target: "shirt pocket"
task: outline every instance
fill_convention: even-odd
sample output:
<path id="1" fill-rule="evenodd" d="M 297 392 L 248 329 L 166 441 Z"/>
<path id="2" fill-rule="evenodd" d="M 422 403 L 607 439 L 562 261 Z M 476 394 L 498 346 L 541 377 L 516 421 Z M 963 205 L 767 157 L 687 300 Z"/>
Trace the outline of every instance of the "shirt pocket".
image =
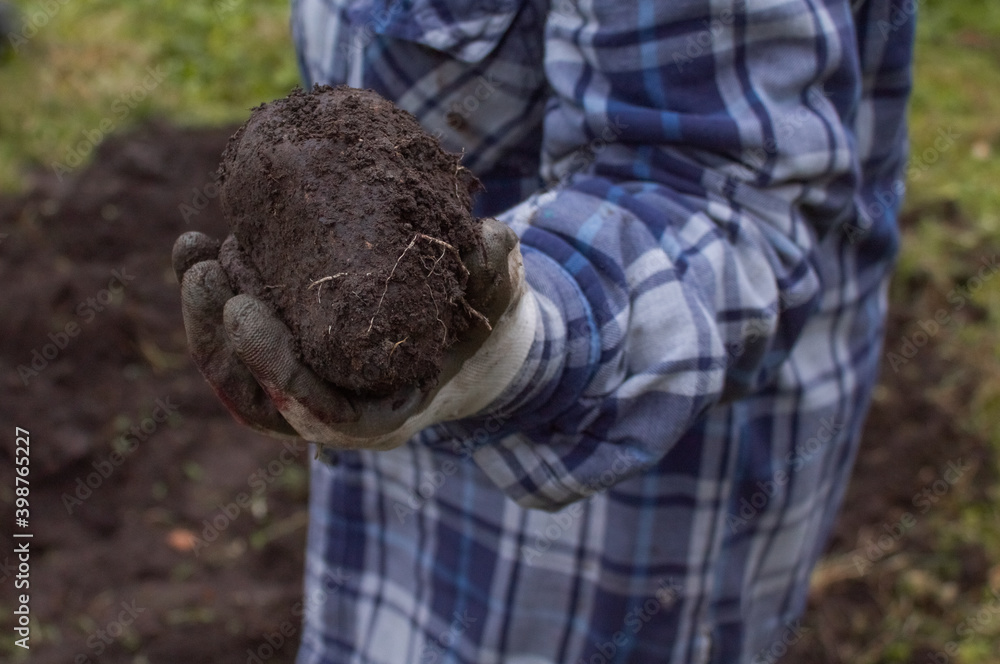
<path id="1" fill-rule="evenodd" d="M 476 2 L 464 0 L 447 1 L 421 0 L 404 1 L 382 0 L 366 0 L 352 5 L 348 10 L 348 16 L 352 24 L 381 36 L 413 42 L 446 54 L 455 59 L 470 64 L 479 63 L 493 51 L 503 38 L 526 0 L 491 0 Z"/>

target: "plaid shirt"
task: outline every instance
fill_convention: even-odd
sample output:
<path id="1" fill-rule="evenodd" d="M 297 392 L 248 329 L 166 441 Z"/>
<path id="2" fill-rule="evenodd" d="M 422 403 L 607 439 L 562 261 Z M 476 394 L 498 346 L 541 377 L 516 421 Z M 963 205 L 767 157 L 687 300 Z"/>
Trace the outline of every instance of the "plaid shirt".
<path id="1" fill-rule="evenodd" d="M 903 190 L 914 3 L 906 0 L 702 0 L 586 2 L 427 0 L 294 0 L 293 31 L 306 82 L 372 88 L 409 111 L 482 179 L 486 187 L 476 212 L 505 220 L 520 234 L 527 279 L 542 312 L 529 356 L 511 387 L 480 417 L 430 428 L 394 452 L 348 452 L 314 462 L 301 664 L 773 663 L 797 637 L 811 570 L 822 551 L 845 488 L 881 354 L 886 280 L 897 246 L 896 215 Z"/>

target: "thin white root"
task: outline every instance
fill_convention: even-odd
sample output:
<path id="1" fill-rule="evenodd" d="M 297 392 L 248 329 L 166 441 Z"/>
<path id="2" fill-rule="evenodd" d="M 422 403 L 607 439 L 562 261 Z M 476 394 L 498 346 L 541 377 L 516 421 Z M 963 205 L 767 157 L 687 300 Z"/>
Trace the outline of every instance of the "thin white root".
<path id="1" fill-rule="evenodd" d="M 492 331 L 492 327 L 487 317 L 475 309 L 462 298 L 462 303 L 465 307 L 467 313 L 481 321 L 488 331 Z"/>
<path id="2" fill-rule="evenodd" d="M 333 275 L 327 276 L 312 282 L 308 285 L 307 290 L 311 289 L 314 287 L 319 286 L 317 294 L 317 301 L 321 303 L 321 297 L 322 287 L 324 283 L 343 276 L 347 276 L 348 273 L 344 272 L 340 272 Z"/>
<path id="3" fill-rule="evenodd" d="M 395 271 L 402 259 L 409 249 L 413 247 L 417 240 L 422 234 L 417 234 L 410 242 L 397 259 L 397 260 L 385 281 L 385 286 L 375 311 L 370 321 L 369 327 L 366 331 L 366 334 L 370 333 L 374 323 L 375 318 L 379 312 L 387 292 L 390 281 Z"/>
<path id="4" fill-rule="evenodd" d="M 462 261 L 459 251 L 452 245 L 444 241 L 422 233 L 416 233 L 400 255 L 386 279 L 384 288 L 375 311 L 370 321 L 369 327 L 364 334 L 369 334 L 373 327 L 375 318 L 378 314 L 388 290 L 389 284 L 395 271 L 405 255 L 416 243 L 420 239 L 439 245 L 444 249 L 441 256 L 436 260 L 427 276 L 432 275 L 437 265 L 448 251 L 453 253 L 464 276 L 469 277 L 468 270 Z M 488 320 L 483 314 L 471 307 L 465 299 L 460 299 L 468 314 L 478 319 L 486 326 L 487 330 L 492 331 L 492 327 Z M 327 277 L 323 280 L 327 280 L 334 277 Z"/>
<path id="5" fill-rule="evenodd" d="M 427 276 L 428 279 L 434 274 L 438 265 L 447 253 L 447 249 L 443 249 L 441 254 L 435 261 L 432 265 L 430 270 Z"/>
<path id="6" fill-rule="evenodd" d="M 423 234 L 418 233 L 411 242 L 410 246 L 419 238 L 442 246 L 445 250 L 453 253 L 464 275 L 468 276 L 469 274 L 467 269 L 461 261 L 461 256 L 457 249 L 452 245 L 439 239 Z"/>
<path id="7" fill-rule="evenodd" d="M 407 335 L 407 337 L 398 342 L 395 343 L 389 353 L 388 358 L 391 358 L 392 355 L 398 347 L 407 341 L 409 337 Z"/>
<path id="8" fill-rule="evenodd" d="M 446 325 L 440 317 L 439 309 L 435 299 L 434 294 L 429 284 L 424 282 L 430 296 L 431 301 L 435 309 L 436 320 L 441 324 L 443 332 L 441 343 L 442 347 L 446 343 L 448 330 Z"/>

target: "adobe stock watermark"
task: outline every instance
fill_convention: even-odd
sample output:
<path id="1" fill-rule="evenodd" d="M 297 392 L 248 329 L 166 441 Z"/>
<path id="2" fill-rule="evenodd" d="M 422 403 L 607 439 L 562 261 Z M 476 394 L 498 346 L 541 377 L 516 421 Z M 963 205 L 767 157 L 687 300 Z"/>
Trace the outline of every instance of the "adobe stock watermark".
<path id="1" fill-rule="evenodd" d="M 281 452 L 264 467 L 260 467 L 248 476 L 247 481 L 249 492 L 239 492 L 229 503 L 217 505 L 215 515 L 202 521 L 201 537 L 195 536 L 192 550 L 196 557 L 200 556 L 201 551 L 217 540 L 219 536 L 251 508 L 254 498 L 261 495 L 278 479 L 283 476 L 289 466 L 293 465 L 297 454 L 307 449 L 309 443 L 299 438 L 284 440 Z"/>
<path id="2" fill-rule="evenodd" d="M 553 188 L 557 185 L 566 185 L 573 176 L 584 171 L 594 163 L 599 156 L 603 152 L 611 145 L 617 143 L 623 132 L 631 126 L 624 123 L 618 115 L 613 120 L 603 128 L 600 134 L 583 146 L 576 149 L 568 156 L 559 160 L 554 167 L 554 173 L 557 181 L 548 188 Z"/>
<path id="3" fill-rule="evenodd" d="M 71 0 L 45 0 L 37 3 L 30 8 L 21 12 L 23 18 L 21 29 L 15 32 L 10 32 L 6 35 L 10 48 L 16 53 L 38 34 L 61 10 Z"/>
<path id="4" fill-rule="evenodd" d="M 777 294 L 776 300 L 760 311 L 762 315 L 746 321 L 742 330 L 742 337 L 735 343 L 725 343 L 725 356 L 713 358 L 709 365 L 709 369 L 719 369 L 727 371 L 736 366 L 739 360 L 750 350 L 756 350 L 762 342 L 766 341 L 773 336 L 775 321 L 785 312 L 801 306 L 810 301 L 813 297 L 800 293 L 791 293 L 782 291 Z"/>
<path id="5" fill-rule="evenodd" d="M 75 318 L 64 325 L 62 330 L 50 333 L 46 336 L 50 342 L 31 350 L 30 360 L 17 366 L 18 375 L 26 387 L 30 380 L 36 377 L 58 358 L 63 351 L 73 344 L 83 328 L 94 320 L 98 314 L 114 301 L 115 297 L 123 294 L 128 284 L 136 278 L 123 267 L 112 271 L 106 288 L 100 290 L 97 294 L 78 303 L 74 310 Z"/>
<path id="6" fill-rule="evenodd" d="M 580 17 L 581 15 L 577 0 L 552 0 L 549 4 L 549 13 L 575 18 Z"/>
<path id="7" fill-rule="evenodd" d="M 789 482 L 793 473 L 800 470 L 823 449 L 844 426 L 844 422 L 831 418 L 822 418 L 817 432 L 794 450 L 785 455 L 783 467 L 775 472 L 771 479 L 757 482 L 757 490 L 749 498 L 745 496 L 740 499 L 739 514 L 727 513 L 726 522 L 734 534 L 745 526 L 763 510 L 774 496 Z"/>
<path id="8" fill-rule="evenodd" d="M 293 603 L 289 610 L 295 620 L 283 620 L 276 630 L 266 634 L 260 643 L 246 650 L 246 664 L 263 664 L 280 652 L 287 643 L 291 642 L 299 629 L 299 624 L 307 612 L 318 610 L 333 596 L 340 592 L 352 576 L 338 568 L 330 572 L 323 572 L 319 585 L 307 588 L 303 598 Z"/>
<path id="9" fill-rule="evenodd" d="M 432 641 L 425 643 L 419 654 L 418 663 L 423 664 L 436 664 L 442 660 L 448 652 L 452 650 L 460 637 L 470 626 L 476 622 L 476 618 L 467 612 L 461 614 L 457 611 L 452 614 L 452 621 L 448 628 Z"/>
<path id="10" fill-rule="evenodd" d="M 471 458 L 476 448 L 486 443 L 492 434 L 499 432 L 506 420 L 505 416 L 497 414 L 489 415 L 483 425 L 479 427 L 466 440 L 454 440 L 453 451 L 460 456 L 458 461 L 450 458 L 445 459 L 437 469 L 423 475 L 414 490 L 413 494 L 406 497 L 404 501 L 394 500 L 392 509 L 401 524 L 418 511 L 430 500 L 449 478 L 456 474 L 460 468 L 459 464 Z"/>
<path id="11" fill-rule="evenodd" d="M 955 632 L 957 638 L 947 642 L 941 650 L 928 654 L 926 660 L 927 664 L 951 664 L 959 661 L 957 658 L 959 654 L 961 643 L 974 634 L 980 633 L 992 628 L 1000 616 L 1000 592 L 990 589 L 989 591 L 992 599 L 989 603 L 980 607 L 976 614 L 963 619 L 956 627 Z"/>
<path id="12" fill-rule="evenodd" d="M 2 564 L 0 564 L 0 583 L 5 583 L 17 570 L 16 562 L 11 562 L 10 556 L 5 556 Z"/>
<path id="13" fill-rule="evenodd" d="M 872 201 L 868 202 L 864 208 L 859 209 L 858 222 L 845 224 L 843 230 L 849 242 L 854 244 L 867 235 L 875 219 L 883 217 L 887 213 L 900 207 L 906 188 L 904 179 L 896 179 L 888 189 L 877 190 Z M 952 149 L 960 135 L 954 128 L 950 127 L 939 127 L 933 144 L 916 155 L 911 155 L 906 172 L 907 179 L 912 182 L 919 180 L 933 165 L 937 163 L 943 154 Z"/>
<path id="14" fill-rule="evenodd" d="M 90 654 L 96 658 L 100 658 L 107 648 L 118 639 L 123 636 L 139 615 L 148 609 L 141 607 L 137 607 L 135 598 L 129 602 L 123 601 L 119 605 L 123 608 L 118 614 L 117 618 L 109 622 L 103 627 L 93 631 L 86 640 L 86 645 L 92 653 L 78 653 L 73 660 L 73 664 L 89 664 L 103 660 L 99 659 L 91 659 Z"/>
<path id="15" fill-rule="evenodd" d="M 894 3 L 887 19 L 881 19 L 876 22 L 876 26 L 883 38 L 887 37 L 909 23 L 915 18 L 918 8 L 925 0 L 903 0 L 898 4 Z"/>
<path id="16" fill-rule="evenodd" d="M 61 161 L 52 162 L 51 167 L 60 182 L 75 168 L 81 165 L 102 140 L 120 126 L 123 122 L 162 82 L 170 72 L 162 65 L 146 67 L 146 75 L 131 88 L 115 99 L 110 106 L 110 114 L 106 116 L 95 126 L 81 131 L 82 139 L 67 149 Z"/>
<path id="17" fill-rule="evenodd" d="M 789 648 L 801 639 L 807 630 L 802 627 L 799 620 L 787 624 L 780 637 L 775 640 L 768 646 L 762 649 L 755 654 L 751 664 L 776 664 L 787 653 Z"/>
<path id="18" fill-rule="evenodd" d="M 976 274 L 958 286 L 950 290 L 946 296 L 946 301 L 952 305 L 948 308 L 938 308 L 932 317 L 922 319 L 909 326 L 893 350 L 887 350 L 886 358 L 894 372 L 898 373 L 901 367 L 909 363 L 930 340 L 935 337 L 945 328 L 955 322 L 952 315 L 965 307 L 968 300 L 992 279 L 1000 269 L 1000 253 L 980 259 L 981 264 Z"/>
<path id="19" fill-rule="evenodd" d="M 859 574 L 864 574 L 876 563 L 893 551 L 906 534 L 916 526 L 918 516 L 925 514 L 946 495 L 971 467 L 970 463 L 960 458 L 953 461 L 949 461 L 941 471 L 938 478 L 913 495 L 911 502 L 917 513 L 905 512 L 895 521 L 882 523 L 881 528 L 882 532 L 868 539 L 861 549 L 853 552 L 851 560 Z"/>
<path id="20" fill-rule="evenodd" d="M 217 172 L 213 174 L 210 174 L 206 182 L 203 186 L 193 188 L 191 199 L 187 202 L 183 202 L 178 205 L 178 210 L 186 224 L 190 224 L 192 218 L 197 216 L 209 206 L 210 202 L 219 196 L 220 192 L 220 174 Z"/>
<path id="21" fill-rule="evenodd" d="M 618 630 L 606 641 L 595 646 L 596 652 L 587 659 L 580 658 L 576 664 L 610 664 L 616 661 L 615 657 L 618 649 L 629 644 L 636 634 L 660 612 L 673 606 L 679 595 L 680 587 L 673 578 L 660 580 L 657 590 L 636 607 L 628 611 L 624 617 L 622 629 Z"/>
<path id="22" fill-rule="evenodd" d="M 779 141 L 784 141 L 786 145 L 793 141 L 799 131 L 810 121 L 814 122 L 820 117 L 815 109 L 829 107 L 828 99 L 821 89 L 813 87 L 807 90 L 804 102 L 797 106 L 794 111 L 776 116 L 773 122 L 773 131 L 762 145 L 746 149 L 742 155 L 743 163 L 736 169 L 739 177 L 746 180 L 754 180 L 761 171 L 765 170 L 769 162 L 779 155 Z"/>
<path id="23" fill-rule="evenodd" d="M 926 148 L 918 154 L 911 154 L 906 173 L 909 179 L 916 180 L 923 176 L 932 166 L 936 164 L 943 154 L 951 150 L 960 136 L 959 132 L 950 126 L 946 128 L 939 127 L 932 145 Z"/>
<path id="24" fill-rule="evenodd" d="M 712 54 L 715 41 L 726 29 L 732 27 L 736 18 L 736 13 L 728 7 L 717 15 L 701 22 L 703 28 L 696 32 L 688 34 L 683 50 L 675 50 L 672 54 L 671 59 L 674 67 L 681 72 L 697 58 Z M 745 3 L 737 2 L 736 7 L 740 14 L 745 12 Z"/>
<path id="25" fill-rule="evenodd" d="M 536 529 L 530 544 L 522 545 L 521 552 L 522 557 L 529 566 L 535 564 L 536 560 L 548 551 L 554 543 L 570 530 L 583 514 L 584 506 L 582 501 L 576 501 L 560 510 L 549 515 L 549 522 L 543 530 Z M 617 450 L 614 462 L 592 483 L 584 487 L 583 494 L 588 497 L 613 486 L 633 469 L 640 460 L 637 456 L 628 451 Z"/>
<path id="26" fill-rule="evenodd" d="M 235 11 L 244 5 L 244 0 L 213 0 L 212 7 L 216 17 L 217 21 L 221 21 L 225 19 L 227 14 L 229 14 Z"/>
<path id="27" fill-rule="evenodd" d="M 401 13 L 407 7 L 407 3 L 398 2 L 389 4 L 383 9 L 373 9 L 368 20 L 361 26 L 353 26 L 352 33 L 349 40 L 338 45 L 339 54 L 343 57 L 359 57 L 368 45 L 372 43 L 397 15 Z M 434 21 L 437 17 L 432 7 L 428 6 L 417 10 L 413 18 L 414 25 L 427 25 L 429 21 Z"/>
<path id="28" fill-rule="evenodd" d="M 74 510 L 88 500 L 140 445 L 148 441 L 170 417 L 179 410 L 179 406 L 171 401 L 170 396 L 156 399 L 149 415 L 129 427 L 128 432 L 121 435 L 115 442 L 113 451 L 104 457 L 91 463 L 95 471 L 83 476 L 77 476 L 72 493 L 64 492 L 60 498 L 68 514 L 72 515 Z"/>
<path id="29" fill-rule="evenodd" d="M 449 127 L 457 131 L 462 131 L 467 127 L 469 118 L 479 110 L 481 105 L 489 99 L 497 90 L 498 83 L 493 72 L 483 75 L 477 76 L 475 88 L 459 100 L 451 102 L 445 115 L 445 120 Z M 439 128 L 430 132 L 436 139 L 441 140 L 444 135 L 444 128 Z"/>

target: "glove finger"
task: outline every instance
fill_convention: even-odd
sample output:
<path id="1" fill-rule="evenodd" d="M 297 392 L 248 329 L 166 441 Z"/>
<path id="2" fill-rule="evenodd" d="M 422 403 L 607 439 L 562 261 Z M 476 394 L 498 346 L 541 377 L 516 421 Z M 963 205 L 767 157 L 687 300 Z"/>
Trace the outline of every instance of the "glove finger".
<path id="1" fill-rule="evenodd" d="M 492 218 L 481 218 L 481 248 L 462 258 L 469 272 L 465 298 L 470 306 L 488 318 L 493 328 L 519 296 L 523 288 L 523 267 L 518 238 L 512 229 L 505 224 Z M 493 332 L 480 325 L 472 325 L 446 353 L 438 384 L 445 384 L 458 374 L 467 360 L 476 354 Z"/>
<path id="2" fill-rule="evenodd" d="M 482 218 L 482 249 L 462 258 L 469 272 L 469 278 L 466 288 L 466 298 L 470 305 L 486 316 L 492 324 L 503 314 L 510 302 L 512 290 L 508 261 L 509 255 L 518 245 L 518 237 L 506 224 L 491 218 Z"/>
<path id="3" fill-rule="evenodd" d="M 382 399 L 363 399 L 351 396 L 320 378 L 296 356 L 292 333 L 262 302 L 248 295 L 238 295 L 226 304 L 224 314 L 225 326 L 237 354 L 267 391 L 287 421 L 307 440 L 343 447 L 370 447 L 382 435 L 395 430 L 423 405 L 423 396 L 415 389 Z"/>
<path id="4" fill-rule="evenodd" d="M 262 302 L 246 294 L 241 294 L 227 302 L 224 311 L 224 324 L 234 350 L 297 430 L 304 435 L 306 431 L 321 433 L 332 425 L 356 420 L 360 414 L 349 399 L 317 376 L 297 359 L 291 332 Z"/>
<path id="5" fill-rule="evenodd" d="M 226 275 L 217 261 L 202 261 L 185 270 L 182 282 L 182 312 L 191 355 L 199 370 L 236 420 L 258 431 L 280 437 L 295 436 L 296 432 L 282 416 L 246 366 L 242 364 L 233 350 L 223 324 L 223 313 L 226 302 L 233 297 Z"/>
<path id="6" fill-rule="evenodd" d="M 182 282 L 185 272 L 198 262 L 217 259 L 220 247 L 220 242 L 203 233 L 192 231 L 185 233 L 178 237 L 173 246 L 172 253 L 172 263 L 178 283 Z"/>

